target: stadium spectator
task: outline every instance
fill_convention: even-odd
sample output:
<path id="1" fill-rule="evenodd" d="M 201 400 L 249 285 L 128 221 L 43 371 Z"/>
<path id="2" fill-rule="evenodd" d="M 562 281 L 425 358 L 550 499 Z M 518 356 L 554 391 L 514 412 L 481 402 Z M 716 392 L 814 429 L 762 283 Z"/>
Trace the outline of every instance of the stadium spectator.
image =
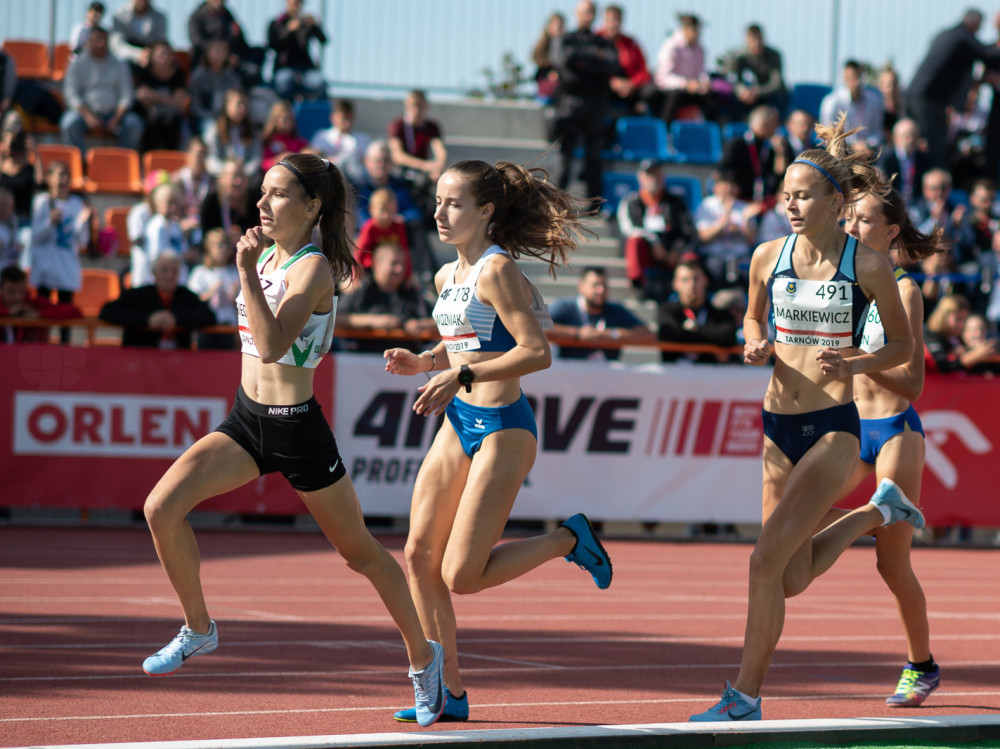
<path id="1" fill-rule="evenodd" d="M 992 338 L 978 340 L 968 345 L 962 339 L 966 323 L 971 311 L 969 300 L 961 294 L 947 294 L 942 297 L 927 320 L 925 341 L 928 354 L 938 372 L 969 371 L 998 354 L 997 341 Z"/>
<path id="2" fill-rule="evenodd" d="M 186 77 L 179 65 L 173 50 L 168 41 L 159 41 L 150 45 L 147 63 L 136 70 L 134 78 L 136 103 L 135 110 L 142 118 L 145 124 L 142 142 L 142 150 L 164 149 L 169 150 L 178 150 L 184 137 L 186 113 L 190 99 Z"/>
<path id="3" fill-rule="evenodd" d="M 448 157 L 441 129 L 438 123 L 426 117 L 429 104 L 424 91 L 414 90 L 408 93 L 403 103 L 403 115 L 390 121 L 387 131 L 389 147 L 393 165 L 409 185 L 415 200 L 425 215 L 433 215 L 433 193 L 436 182 L 446 166 Z"/>
<path id="4" fill-rule="evenodd" d="M 921 185 L 922 195 L 911 202 L 909 212 L 914 223 L 921 232 L 930 234 L 934 226 L 940 226 L 944 231 L 945 237 L 955 242 L 951 254 L 955 263 L 960 264 L 971 259 L 971 248 L 972 236 L 964 219 L 969 207 L 955 202 L 952 196 L 952 177 L 946 169 L 934 168 L 924 173 Z"/>
<path id="5" fill-rule="evenodd" d="M 662 342 L 689 344 L 710 344 L 723 347 L 736 346 L 736 334 L 740 324 L 729 310 L 718 308 L 710 304 L 707 294 L 709 279 L 696 253 L 686 253 L 681 259 L 674 272 L 673 283 L 676 299 L 662 303 L 659 312 L 658 339 Z M 665 363 L 683 360 L 704 363 L 727 362 L 732 357 L 727 353 L 687 353 L 672 351 L 663 351 L 660 356 Z"/>
<path id="6" fill-rule="evenodd" d="M 247 43 L 241 26 L 226 5 L 226 0 L 205 0 L 190 15 L 188 21 L 188 33 L 191 46 L 192 66 L 197 66 L 207 51 L 208 43 L 214 40 L 224 40 L 228 44 L 230 56 L 229 60 L 231 68 L 239 70 L 241 65 L 250 55 L 250 48 Z"/>
<path id="7" fill-rule="evenodd" d="M 22 130 L 5 130 L 0 137 L 0 186 L 10 189 L 14 196 L 14 212 L 20 224 L 25 225 L 30 222 L 32 201 L 38 185 L 44 181 L 42 161 L 34 152 L 34 139 Z"/>
<path id="8" fill-rule="evenodd" d="M 431 314 L 431 309 L 415 279 L 408 280 L 409 254 L 392 240 L 384 240 L 376 247 L 372 257 L 371 273 L 363 275 L 357 288 L 340 297 L 338 305 L 339 319 L 351 327 L 383 331 L 401 329 L 407 336 L 417 337 L 437 330 Z M 415 352 L 420 351 L 424 344 L 411 338 L 395 339 L 362 338 L 354 341 L 353 349 L 359 352 L 381 354 L 388 348 L 400 347 Z"/>
<path id="9" fill-rule="evenodd" d="M 202 207 L 207 196 L 215 185 L 215 180 L 206 168 L 207 150 L 203 140 L 195 135 L 188 142 L 186 152 L 187 156 L 186 165 L 172 174 L 170 178 L 180 189 L 182 197 L 182 223 L 190 246 L 196 246 L 202 244 L 201 217 Z"/>
<path id="10" fill-rule="evenodd" d="M 558 73 L 552 60 L 552 54 L 555 42 L 565 31 L 565 17 L 560 13 L 556 12 L 549 15 L 541 35 L 534 44 L 532 52 L 532 60 L 536 67 L 534 76 L 537 86 L 537 96 L 545 103 L 552 103 L 558 83 Z"/>
<path id="11" fill-rule="evenodd" d="M 218 227 L 223 228 L 229 240 L 234 246 L 238 240 L 248 229 L 259 224 L 259 212 L 256 205 L 258 196 L 250 191 L 248 178 L 241 161 L 233 159 L 225 162 L 214 188 L 208 192 L 201 209 L 201 226 L 203 236 L 211 229 Z"/>
<path id="12" fill-rule="evenodd" d="M 37 294 L 32 295 L 29 289 L 27 274 L 17 266 L 11 265 L 0 270 L 0 318 L 43 319 L 69 319 L 82 317 L 80 310 L 71 304 L 62 303 L 54 304 L 44 295 Z M 5 343 L 44 342 L 48 340 L 48 328 L 30 326 L 5 325 L 0 328 L 0 344 Z"/>
<path id="13" fill-rule="evenodd" d="M 776 109 L 778 113 L 784 112 L 788 102 L 788 96 L 782 73 L 782 56 L 777 50 L 765 44 L 762 28 L 755 23 L 747 27 L 745 34 L 745 48 L 729 53 L 722 61 L 721 71 L 732 85 L 738 108 L 735 119 L 744 119 L 749 112 L 760 105 L 768 105 Z"/>
<path id="14" fill-rule="evenodd" d="M 603 24 L 598 34 L 614 44 L 617 52 L 621 74 L 612 76 L 610 80 L 611 91 L 616 100 L 625 106 L 627 113 L 642 114 L 648 112 L 648 102 L 656 92 L 656 87 L 648 68 L 642 48 L 635 39 L 622 33 L 623 8 L 619 5 L 609 5 L 604 9 Z"/>
<path id="15" fill-rule="evenodd" d="M 322 45 L 328 41 L 325 33 L 313 15 L 302 12 L 303 0 L 286 0 L 286 11 L 270 22 L 268 30 L 268 45 L 275 53 L 273 80 L 274 89 L 280 98 L 290 101 L 302 98 L 314 99 L 326 97 L 326 82 L 309 53 L 310 40 L 315 39 Z"/>
<path id="16" fill-rule="evenodd" d="M 228 41 L 221 39 L 209 41 L 200 63 L 193 69 L 190 78 L 190 116 L 194 131 L 200 134 L 223 113 L 227 91 L 240 89 L 242 85 L 240 76 L 231 65 Z"/>
<path id="17" fill-rule="evenodd" d="M 332 104 L 330 118 L 331 127 L 317 131 L 310 142 L 310 148 L 335 164 L 353 182 L 360 178 L 364 170 L 363 161 L 366 150 L 371 141 L 370 135 L 353 130 L 355 115 L 353 102 L 346 99 L 338 99 Z"/>
<path id="18" fill-rule="evenodd" d="M 739 188 L 734 175 L 729 172 L 716 172 L 713 176 L 712 194 L 706 197 L 695 212 L 694 218 L 700 244 L 698 253 L 708 275 L 711 289 L 737 285 L 745 285 L 747 281 L 747 268 L 757 230 L 756 218 L 762 210 L 763 204 L 744 201 L 738 197 Z"/>
<path id="19" fill-rule="evenodd" d="M 217 324 L 237 326 L 236 298 L 240 290 L 239 274 L 235 264 L 235 248 L 221 228 L 216 228 L 207 232 L 204 239 L 204 250 L 202 263 L 193 268 L 188 278 L 187 287 L 209 306 L 215 316 Z M 236 333 L 214 333 L 198 332 L 198 349 L 215 349 L 230 350 L 238 347 L 239 338 Z"/>
<path id="20" fill-rule="evenodd" d="M 632 284 L 646 298 L 662 301 L 669 297 L 671 275 L 681 253 L 690 248 L 696 237 L 696 232 L 689 208 L 682 198 L 669 192 L 665 184 L 665 165 L 652 159 L 641 161 L 637 173 L 640 191 L 629 195 L 619 203 L 617 214 L 618 228 L 624 242 L 623 253 L 626 263 L 626 274 Z"/>
<path id="21" fill-rule="evenodd" d="M 891 63 L 887 63 L 878 72 L 876 86 L 883 99 L 883 138 L 885 142 L 889 141 L 896 123 L 901 119 L 905 117 L 904 98 L 899 81 L 898 73 Z"/>
<path id="22" fill-rule="evenodd" d="M 603 267 L 592 266 L 583 269 L 578 282 L 578 296 L 556 299 L 549 309 L 554 326 L 546 332 L 597 344 L 605 344 L 607 348 L 577 347 L 559 344 L 558 357 L 564 359 L 619 360 L 622 345 L 641 345 L 655 343 L 655 335 L 644 323 L 623 305 L 608 299 L 609 295 L 607 271 Z"/>
<path id="23" fill-rule="evenodd" d="M 930 168 L 930 157 L 920 146 L 920 131 L 915 119 L 904 118 L 897 121 L 892 130 L 891 147 L 884 147 L 876 164 L 885 177 L 892 179 L 892 185 L 909 204 L 920 191 L 924 176 Z"/>
<path id="24" fill-rule="evenodd" d="M 280 98 L 272 106 L 262 130 L 262 148 L 263 152 L 262 167 L 265 172 L 280 161 L 287 155 L 291 153 L 298 153 L 309 147 L 309 142 L 298 133 L 297 123 L 294 111 L 290 102 Z"/>
<path id="25" fill-rule="evenodd" d="M 680 14 L 680 27 L 669 35 L 658 51 L 654 80 L 663 97 L 663 102 L 660 115 L 668 124 L 678 117 L 679 109 L 694 107 L 699 109 L 703 118 L 709 120 L 716 120 L 718 115 L 718 103 L 716 95 L 712 90 L 706 64 L 706 53 L 700 42 L 700 19 L 692 14 Z"/>
<path id="26" fill-rule="evenodd" d="M 785 210 L 783 195 L 783 181 L 778 186 L 773 197 L 773 207 L 760 215 L 759 224 L 757 232 L 757 244 L 788 235 L 792 233 L 792 227 Z"/>
<path id="27" fill-rule="evenodd" d="M 114 13 L 110 38 L 110 49 L 114 56 L 131 64 L 134 72 L 149 65 L 153 44 L 167 42 L 167 19 L 165 14 L 153 7 L 151 0 L 131 0 L 123 5 Z"/>
<path id="28" fill-rule="evenodd" d="M 222 113 L 206 127 L 203 135 L 207 151 L 207 167 L 210 173 L 218 177 L 226 161 L 239 160 L 248 176 L 255 175 L 260 169 L 263 152 L 260 132 L 251 121 L 249 115 L 249 97 L 242 89 L 232 89 L 226 92 Z"/>
<path id="29" fill-rule="evenodd" d="M 985 150 L 983 171 L 987 177 L 997 179 L 1000 174 L 1000 70 L 996 64 L 984 71 L 985 83 L 991 87 L 991 106 L 987 121 Z M 994 17 L 994 28 L 1000 36 L 1000 10 Z M 1000 49 L 1000 37 L 995 44 Z M 1000 542 L 1000 533 L 997 538 Z"/>
<path id="30" fill-rule="evenodd" d="M 982 253 L 979 258 L 980 271 L 982 275 L 981 289 L 987 297 L 985 304 L 985 314 L 994 331 L 1000 330 L 1000 231 L 995 231 L 992 238 L 991 251 Z"/>
<path id="31" fill-rule="evenodd" d="M 15 213 L 15 202 L 13 190 L 0 184 L 0 270 L 12 265 L 19 265 L 23 249 L 20 239 L 20 225 Z"/>
<path id="32" fill-rule="evenodd" d="M 153 268 L 158 257 L 165 252 L 176 253 L 183 261 L 180 269 L 179 282 L 186 285 L 188 274 L 188 264 L 194 262 L 198 256 L 191 254 L 192 248 L 188 245 L 181 222 L 182 198 L 179 189 L 170 182 L 165 182 L 153 189 L 149 197 L 152 214 L 144 227 L 141 244 L 142 252 L 132 254 L 131 278 L 133 287 L 153 283 Z"/>
<path id="33" fill-rule="evenodd" d="M 30 256 L 31 282 L 40 295 L 47 297 L 55 289 L 60 303 L 72 303 L 74 293 L 80 289 L 82 282 L 82 268 L 79 256 L 87 250 L 91 236 L 92 209 L 82 198 L 70 192 L 70 174 L 68 166 L 63 161 L 53 161 L 46 170 L 46 190 L 35 195 L 32 202 Z M 68 342 L 68 329 L 64 336 L 64 342 Z"/>
<path id="34" fill-rule="evenodd" d="M 800 109 L 796 109 L 789 114 L 785 122 L 785 147 L 786 157 L 794 158 L 804 151 L 816 147 L 815 118 L 807 111 Z"/>
<path id="35" fill-rule="evenodd" d="M 65 76 L 63 91 L 67 107 L 59 123 L 63 140 L 79 148 L 82 153 L 86 151 L 85 137 L 87 132 L 106 130 L 118 137 L 118 146 L 125 148 L 138 149 L 142 138 L 144 125 L 141 117 L 133 112 L 134 92 L 129 66 L 109 53 L 107 30 L 95 27 L 89 34 L 85 50 L 70 63 Z"/>
<path id="36" fill-rule="evenodd" d="M 103 305 L 99 314 L 100 320 L 124 327 L 121 345 L 164 349 L 191 348 L 192 331 L 215 324 L 216 320 L 209 306 L 194 293 L 179 283 L 182 266 L 181 258 L 175 253 L 167 251 L 159 255 L 152 266 L 155 283 L 123 290 L 119 298 Z"/>
<path id="37" fill-rule="evenodd" d="M 780 121 L 779 111 L 770 105 L 759 105 L 752 110 L 748 119 L 748 128 L 743 134 L 726 141 L 719 169 L 733 174 L 737 184 L 739 197 L 749 202 L 763 204 L 762 211 L 770 208 L 774 193 L 790 161 L 784 140 L 777 132 Z"/>
<path id="38" fill-rule="evenodd" d="M 368 269 L 372 267 L 374 252 L 376 248 L 386 242 L 392 242 L 404 252 L 406 261 L 406 278 L 408 279 L 412 270 L 408 239 L 404 220 L 400 215 L 395 193 L 389 187 L 382 187 L 373 191 L 369 198 L 368 208 L 370 217 L 361 227 L 356 248 L 356 257 L 362 268 Z"/>
<path id="39" fill-rule="evenodd" d="M 958 357 L 966 371 L 979 374 L 986 374 L 992 377 L 1000 370 L 1000 347 L 995 334 L 990 328 L 988 320 L 982 314 L 969 314 L 964 323 L 961 339 L 962 345 L 966 352 L 965 356 Z M 965 364 L 966 360 L 970 362 L 971 366 Z"/>
<path id="40" fill-rule="evenodd" d="M 603 165 L 601 153 L 605 144 L 606 120 L 610 112 L 611 78 L 621 74 L 617 51 L 612 43 L 594 33 L 591 29 L 595 14 L 595 4 L 589 0 L 579 0 L 575 8 L 577 29 L 563 34 L 554 41 L 551 58 L 558 75 L 558 83 L 555 99 L 556 110 L 552 134 L 560 144 L 561 164 L 557 182 L 564 189 L 570 184 L 573 167 L 574 152 L 582 139 L 584 154 L 584 165 L 582 175 L 586 197 L 591 201 L 591 209 L 596 210 L 600 204 Z"/>
<path id="41" fill-rule="evenodd" d="M 907 91 L 907 108 L 910 115 L 917 121 L 926 140 L 932 167 L 947 167 L 947 108 L 962 107 L 971 84 L 974 63 L 981 60 L 994 67 L 1000 61 L 1000 46 L 985 45 L 976 37 L 982 22 L 982 15 L 978 10 L 965 11 L 961 23 L 937 34 L 931 42 L 927 53 L 918 67 Z"/>
<path id="42" fill-rule="evenodd" d="M 861 63 L 849 59 L 844 65 L 842 73 L 842 85 L 823 98 L 820 108 L 820 122 L 831 123 L 837 121 L 843 112 L 846 116 L 845 130 L 849 130 L 860 127 L 863 129 L 849 137 L 847 141 L 856 146 L 866 146 L 875 153 L 884 139 L 884 110 L 880 94 L 863 84 Z"/>
<path id="43" fill-rule="evenodd" d="M 965 221 L 968 227 L 971 251 L 970 255 L 978 261 L 982 254 L 991 252 L 994 235 L 1000 230 L 1000 213 L 997 209 L 996 201 L 997 195 L 996 182 L 989 179 L 977 179 L 972 185 L 969 197 L 969 209 L 965 217 Z"/>
<path id="44" fill-rule="evenodd" d="M 979 88 L 977 84 L 969 88 L 963 107 L 950 108 L 948 115 L 947 153 L 948 163 L 947 167 L 952 176 L 953 184 L 960 189 L 967 190 L 973 180 L 984 176 L 986 127 L 989 113 L 984 107 L 980 106 Z M 998 175 L 988 175 L 993 178 Z"/>
<path id="45" fill-rule="evenodd" d="M 72 55 L 79 55 L 85 48 L 90 32 L 95 28 L 101 27 L 106 8 L 103 2 L 96 0 L 88 5 L 85 14 L 85 20 L 72 28 L 68 40 L 68 44 Z"/>
<path id="46" fill-rule="evenodd" d="M 18 78 L 17 73 L 16 63 L 10 55 L 0 50 L 0 121 L 4 118 L 9 110 L 11 111 L 17 89 Z"/>

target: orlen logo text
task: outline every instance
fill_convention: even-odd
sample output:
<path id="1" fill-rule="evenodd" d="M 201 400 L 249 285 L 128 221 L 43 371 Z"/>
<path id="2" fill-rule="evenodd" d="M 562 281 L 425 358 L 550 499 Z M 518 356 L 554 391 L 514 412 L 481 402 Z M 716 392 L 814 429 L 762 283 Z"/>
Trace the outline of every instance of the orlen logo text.
<path id="1" fill-rule="evenodd" d="M 170 458 L 178 456 L 192 443 L 215 428 L 226 415 L 228 405 L 224 398 L 51 392 L 19 392 L 15 394 L 14 453 L 24 455 L 57 455 L 70 456 Z"/>

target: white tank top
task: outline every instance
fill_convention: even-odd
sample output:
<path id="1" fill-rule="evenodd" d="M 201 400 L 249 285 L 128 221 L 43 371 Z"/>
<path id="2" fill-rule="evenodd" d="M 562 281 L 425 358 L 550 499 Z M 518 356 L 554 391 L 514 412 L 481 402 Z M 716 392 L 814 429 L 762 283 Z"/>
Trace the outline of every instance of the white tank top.
<path id="1" fill-rule="evenodd" d="M 876 303 L 872 300 L 866 320 L 862 335 L 862 341 L 859 348 L 866 353 L 873 353 L 881 349 L 886 344 L 885 332 L 877 308 Z M 901 268 L 895 268 L 894 273 L 898 284 L 901 279 L 910 276 Z"/>
<path id="2" fill-rule="evenodd" d="M 332 345 L 337 299 L 334 295 L 330 312 L 311 314 L 302 330 L 286 353 L 276 363 L 314 369 Z M 313 255 L 325 256 L 311 243 L 303 248 L 282 265 L 266 275 L 262 273 L 263 266 L 274 252 L 274 245 L 267 249 L 258 260 L 257 271 L 269 309 L 275 314 L 287 290 L 285 279 L 288 270 L 301 259 Z M 260 358 L 249 327 L 242 289 L 236 300 L 242 352 Z"/>

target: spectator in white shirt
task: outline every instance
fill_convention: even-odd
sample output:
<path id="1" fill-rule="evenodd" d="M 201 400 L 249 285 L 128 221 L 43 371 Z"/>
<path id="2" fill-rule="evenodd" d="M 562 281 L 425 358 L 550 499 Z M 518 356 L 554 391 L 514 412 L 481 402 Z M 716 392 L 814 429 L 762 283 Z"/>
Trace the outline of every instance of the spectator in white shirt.
<path id="1" fill-rule="evenodd" d="M 355 181 L 364 174 L 363 160 L 365 152 L 371 140 L 370 136 L 353 130 L 355 114 L 353 104 L 350 100 L 340 99 L 333 104 L 330 116 L 331 127 L 316 132 L 309 146 L 332 162 L 346 174 L 350 180 Z"/>
<path id="2" fill-rule="evenodd" d="M 884 118 L 884 108 L 881 94 L 874 90 L 863 85 L 861 65 L 856 61 L 850 60 L 845 63 L 843 70 L 843 85 L 824 97 L 820 110 L 820 123 L 830 124 L 838 120 L 841 112 L 846 113 L 845 131 L 862 126 L 863 130 L 848 137 L 848 142 L 855 144 L 863 144 L 874 150 L 883 142 L 884 136 L 883 122 Z"/>
<path id="3" fill-rule="evenodd" d="M 694 220 L 701 245 L 698 251 L 710 280 L 710 289 L 746 284 L 748 280 L 747 274 L 752 245 L 756 238 L 757 226 L 756 218 L 761 209 L 761 203 L 749 203 L 739 198 L 737 182 L 733 174 L 728 172 L 718 172 L 713 177 L 712 193 L 703 200 L 695 212 Z"/>

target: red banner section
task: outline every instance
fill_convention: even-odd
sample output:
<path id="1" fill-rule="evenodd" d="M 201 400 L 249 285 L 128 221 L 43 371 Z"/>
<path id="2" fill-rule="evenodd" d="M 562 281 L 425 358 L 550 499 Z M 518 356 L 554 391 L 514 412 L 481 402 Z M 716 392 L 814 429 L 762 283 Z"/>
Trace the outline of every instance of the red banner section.
<path id="1" fill-rule="evenodd" d="M 216 427 L 229 411 L 240 376 L 240 354 L 229 352 L 199 352 L 22 345 L 0 347 L 0 459 L 3 489 L 2 506 L 22 506 L 138 509 L 161 475 L 190 444 Z M 204 510 L 270 514 L 295 514 L 305 511 L 298 497 L 281 476 L 274 473 L 201 505 Z M 324 362 L 317 373 L 317 396 L 329 417 L 333 365 Z"/>
<path id="2" fill-rule="evenodd" d="M 759 396 L 763 394 L 766 372 L 728 367 L 588 367 L 557 361 L 551 369 L 526 380 L 526 391 L 539 409 L 539 459 L 516 507 L 519 516 L 560 513 L 562 498 L 597 519 L 678 521 L 730 517 L 743 523 L 760 517 L 760 464 Z M 239 379 L 240 355 L 229 352 L 195 352 L 23 345 L 0 347 L 0 506 L 19 506 L 138 509 L 158 478 L 185 448 L 217 425 L 228 411 Z M 317 373 L 316 393 L 337 433 L 368 513 L 406 514 L 414 475 L 433 428 L 406 422 L 418 381 L 385 375 L 378 358 L 346 355 L 323 363 Z M 959 374 L 929 376 L 918 408 L 928 437 L 922 503 L 930 524 L 1000 525 L 1000 506 L 993 491 L 1000 438 L 1000 401 L 997 382 Z M 203 504 L 205 510 L 268 514 L 298 514 L 305 509 L 281 475 L 273 474 Z M 574 439 L 570 428 L 583 422 L 586 408 L 597 411 L 590 440 Z M 864 502 L 874 482 L 861 486 L 853 497 Z M 607 501 L 625 490 L 636 497 L 633 502 Z M 334 391 L 343 397 L 336 420 L 332 405 Z M 413 468 L 390 475 L 394 460 Z M 581 476 L 586 490 L 573 488 Z M 405 439 L 388 438 L 402 429 Z"/>

